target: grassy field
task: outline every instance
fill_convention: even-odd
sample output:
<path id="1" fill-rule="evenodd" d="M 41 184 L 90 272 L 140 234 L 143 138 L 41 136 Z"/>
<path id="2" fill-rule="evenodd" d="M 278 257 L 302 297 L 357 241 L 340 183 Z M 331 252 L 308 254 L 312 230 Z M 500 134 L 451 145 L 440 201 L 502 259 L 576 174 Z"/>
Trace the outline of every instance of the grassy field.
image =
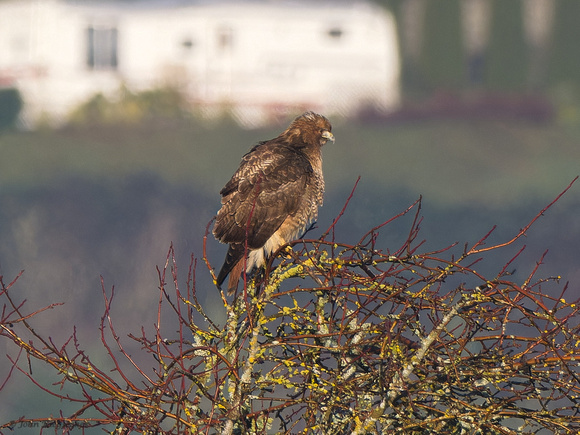
<path id="1" fill-rule="evenodd" d="M 405 193 L 414 196 L 422 194 L 427 201 L 444 206 L 476 204 L 498 207 L 552 198 L 580 172 L 579 132 L 571 128 L 552 125 L 537 126 L 524 123 L 432 121 L 412 124 L 388 125 L 354 123 L 338 120 L 333 128 L 338 141 L 324 150 L 328 191 L 350 188 L 360 174 L 365 192 L 372 193 L 387 191 Z M 237 166 L 241 155 L 259 140 L 274 137 L 282 127 L 249 131 L 238 128 L 231 122 L 203 124 L 193 121 L 166 125 L 132 127 L 124 126 L 82 128 L 5 134 L 0 137 L 0 186 L 2 190 L 24 190 L 38 186 L 46 186 L 68 177 L 79 177 L 103 183 L 113 183 L 120 178 L 142 173 L 154 174 L 171 184 L 188 186 L 207 193 L 217 192 Z"/>

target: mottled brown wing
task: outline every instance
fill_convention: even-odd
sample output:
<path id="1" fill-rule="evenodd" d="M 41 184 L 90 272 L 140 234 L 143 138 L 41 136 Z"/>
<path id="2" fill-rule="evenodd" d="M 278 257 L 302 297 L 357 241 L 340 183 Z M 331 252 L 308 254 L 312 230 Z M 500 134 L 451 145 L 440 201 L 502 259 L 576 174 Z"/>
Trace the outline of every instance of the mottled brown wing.
<path id="1" fill-rule="evenodd" d="M 214 236 L 223 243 L 245 243 L 247 234 L 248 248 L 255 249 L 262 247 L 288 216 L 296 214 L 307 185 L 313 174 L 312 167 L 304 155 L 286 146 L 267 142 L 256 147 L 243 157 L 241 165 L 232 178 L 221 191 L 223 207 L 219 210 L 214 228 Z"/>

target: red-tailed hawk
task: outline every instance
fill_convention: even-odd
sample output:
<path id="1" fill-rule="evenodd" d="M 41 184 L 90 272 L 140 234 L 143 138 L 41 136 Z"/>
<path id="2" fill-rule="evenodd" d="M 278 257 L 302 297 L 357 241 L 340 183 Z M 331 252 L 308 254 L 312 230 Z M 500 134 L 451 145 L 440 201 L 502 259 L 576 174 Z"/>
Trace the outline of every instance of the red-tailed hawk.
<path id="1" fill-rule="evenodd" d="M 228 295 L 233 294 L 237 287 L 244 265 L 247 273 L 264 265 L 267 257 L 283 245 L 297 238 L 317 216 L 318 207 L 322 205 L 324 189 L 321 148 L 329 140 L 334 141 L 330 122 L 324 116 L 311 112 L 306 112 L 294 120 L 287 129 L 274 139 L 261 142 L 244 155 L 238 169 L 220 192 L 222 206 L 217 215 L 213 233 L 218 241 L 229 244 L 225 261 L 217 277 L 217 285 L 221 286 L 229 273 Z"/>

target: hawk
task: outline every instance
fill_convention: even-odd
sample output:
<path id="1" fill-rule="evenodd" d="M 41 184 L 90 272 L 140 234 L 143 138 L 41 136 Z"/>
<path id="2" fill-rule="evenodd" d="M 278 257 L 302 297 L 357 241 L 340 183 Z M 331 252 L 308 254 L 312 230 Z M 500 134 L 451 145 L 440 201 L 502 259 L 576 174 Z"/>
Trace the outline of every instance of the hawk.
<path id="1" fill-rule="evenodd" d="M 334 141 L 329 120 L 323 116 L 312 112 L 307 112 L 296 118 L 277 138 L 259 143 L 243 156 L 239 167 L 230 180 L 220 192 L 222 205 L 217 214 L 213 232 L 216 240 L 229 245 L 224 263 L 217 277 L 217 286 L 221 286 L 229 273 L 228 296 L 235 292 L 245 263 L 247 273 L 264 265 L 268 257 L 280 247 L 300 236 L 317 216 L 319 207 L 323 201 L 324 186 L 321 148 L 329 140 Z"/>

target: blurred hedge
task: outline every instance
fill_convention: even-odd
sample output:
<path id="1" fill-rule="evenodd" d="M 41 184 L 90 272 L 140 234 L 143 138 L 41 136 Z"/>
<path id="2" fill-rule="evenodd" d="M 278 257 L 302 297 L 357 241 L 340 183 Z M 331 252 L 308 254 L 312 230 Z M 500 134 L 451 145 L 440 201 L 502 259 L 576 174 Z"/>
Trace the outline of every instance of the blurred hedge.
<path id="1" fill-rule="evenodd" d="M 15 127 L 18 118 L 23 105 L 22 99 L 19 91 L 14 88 L 8 88 L 4 89 L 0 89 L 0 131 L 14 127 Z"/>
<path id="2" fill-rule="evenodd" d="M 187 117 L 188 112 L 186 108 L 187 104 L 182 93 L 178 90 L 170 87 L 158 88 L 135 93 L 123 86 L 116 97 L 111 98 L 98 93 L 75 109 L 70 116 L 70 123 L 78 125 L 111 124 L 135 124 L 147 121 L 165 119 L 176 119 Z"/>

